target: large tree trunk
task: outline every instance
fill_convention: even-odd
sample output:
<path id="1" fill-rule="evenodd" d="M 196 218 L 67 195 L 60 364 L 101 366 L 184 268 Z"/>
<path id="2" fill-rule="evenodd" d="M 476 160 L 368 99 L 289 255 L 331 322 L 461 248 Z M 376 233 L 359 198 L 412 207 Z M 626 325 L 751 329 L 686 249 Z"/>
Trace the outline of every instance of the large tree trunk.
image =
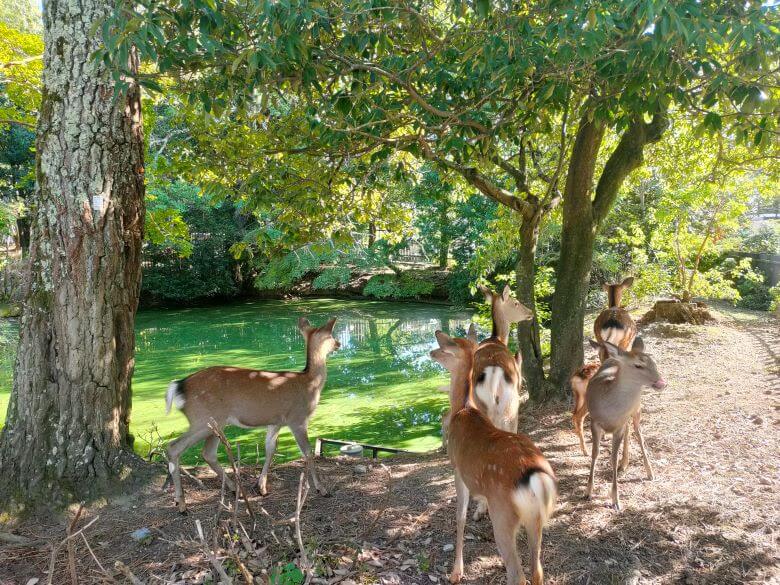
<path id="1" fill-rule="evenodd" d="M 583 363 L 583 331 L 586 299 L 589 285 L 595 239 L 598 230 L 615 202 L 620 188 L 630 173 L 642 164 L 644 146 L 660 139 L 668 124 L 666 113 L 659 113 L 647 124 L 641 119 L 634 120 L 624 132 L 618 144 L 606 162 L 598 181 L 592 202 L 590 194 L 593 183 L 595 165 L 604 132 L 603 124 L 582 119 L 573 148 L 564 196 L 561 253 L 556 272 L 556 288 L 552 303 L 551 354 L 550 378 L 553 392 L 562 398 L 569 390 L 569 378 Z"/>
<path id="2" fill-rule="evenodd" d="M 77 4 L 51 0 L 44 11 L 44 60 L 43 93 L 37 136 L 37 185 L 34 200 L 29 261 L 15 378 L 6 424 L 0 439 L 1 482 L 17 496 L 31 500 L 45 497 L 47 501 L 84 494 L 112 479 L 130 457 L 132 442 L 127 429 L 131 403 L 130 385 L 134 362 L 134 321 L 140 286 L 140 255 L 144 213 L 143 149 L 139 90 L 134 85 L 124 98 L 115 99 L 113 86 L 103 67 L 89 58 L 97 46 L 96 25 L 114 6 L 105 0 L 82 0 Z"/>
<path id="3" fill-rule="evenodd" d="M 544 365 L 540 339 L 540 325 L 536 316 L 536 309 L 534 285 L 536 271 L 535 258 L 539 233 L 540 213 L 532 215 L 523 214 L 520 228 L 521 244 L 516 265 L 517 295 L 518 300 L 528 307 L 534 314 L 533 320 L 518 323 L 518 343 L 522 358 L 522 373 L 530 398 L 535 401 L 539 401 L 545 398 L 545 388 Z"/>
<path id="4" fill-rule="evenodd" d="M 591 196 L 595 164 L 604 133 L 603 124 L 582 119 L 571 155 L 563 199 L 563 221 L 560 256 L 556 269 L 556 287 L 552 302 L 551 349 L 550 391 L 560 397 L 566 393 L 570 376 L 583 362 L 583 332 L 584 312 L 592 260 L 593 245 L 595 237 Z"/>

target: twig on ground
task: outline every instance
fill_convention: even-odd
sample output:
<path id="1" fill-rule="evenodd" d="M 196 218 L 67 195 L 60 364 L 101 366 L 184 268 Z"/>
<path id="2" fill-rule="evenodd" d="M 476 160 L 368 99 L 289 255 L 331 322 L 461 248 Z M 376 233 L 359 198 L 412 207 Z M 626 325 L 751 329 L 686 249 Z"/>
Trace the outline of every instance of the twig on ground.
<path id="1" fill-rule="evenodd" d="M 114 565 L 115 569 L 122 573 L 132 585 L 144 585 L 142 581 L 137 577 L 133 574 L 129 567 L 121 561 L 117 560 Z"/>
<path id="2" fill-rule="evenodd" d="M 56 556 L 60 548 L 64 545 L 71 539 L 79 535 L 87 529 L 101 517 L 98 515 L 83 527 L 76 532 L 69 535 L 57 545 L 53 547 L 50 559 L 48 575 L 49 573 L 48 581 L 48 585 L 52 585 L 54 574 L 54 568 L 56 561 Z"/>
<path id="3" fill-rule="evenodd" d="M 81 536 L 85 544 L 93 559 L 98 566 L 101 571 L 108 576 L 109 576 L 105 569 L 100 562 L 90 545 L 84 533 L 82 533 Z"/>
<path id="4" fill-rule="evenodd" d="M 222 580 L 226 583 L 232 584 L 232 579 L 225 571 L 220 561 L 207 545 L 200 520 L 196 518 L 195 522 L 198 535 L 200 541 L 204 552 L 208 558 L 212 566 L 217 572 Z"/>
<path id="5" fill-rule="evenodd" d="M 309 490 L 309 486 L 306 477 L 306 470 L 301 472 L 298 489 L 295 517 L 295 532 L 300 552 L 301 562 L 301 568 L 306 575 L 305 583 L 309 583 L 313 575 L 313 567 L 308 558 L 303 541 L 302 537 L 300 516 L 302 508 Z"/>
<path id="6" fill-rule="evenodd" d="M 67 541 L 67 546 L 68 564 L 72 585 L 78 585 L 78 577 L 76 565 L 74 544 L 72 539 L 68 538 Z M 81 503 L 74 517 L 67 527 L 66 534 L 69 538 L 72 533 L 74 528 L 82 514 L 84 505 Z"/>
<path id="7" fill-rule="evenodd" d="M 222 431 L 217 425 L 215 419 L 210 420 L 209 427 L 225 448 L 228 459 L 234 471 L 234 479 L 237 496 L 240 492 L 240 494 L 246 504 L 247 510 L 253 521 L 256 522 L 256 514 L 240 481 L 240 474 L 234 457 L 232 451 L 232 446 Z"/>

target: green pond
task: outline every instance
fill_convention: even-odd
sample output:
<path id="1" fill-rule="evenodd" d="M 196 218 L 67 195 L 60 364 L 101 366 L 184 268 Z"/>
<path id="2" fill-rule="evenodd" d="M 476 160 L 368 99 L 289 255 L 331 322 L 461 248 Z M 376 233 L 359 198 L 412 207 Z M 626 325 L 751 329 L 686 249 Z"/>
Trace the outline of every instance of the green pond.
<path id="1" fill-rule="evenodd" d="M 304 343 L 296 323 L 303 314 L 316 326 L 333 316 L 338 317 L 334 332 L 342 347 L 328 359 L 328 379 L 309 429 L 311 442 L 317 437 L 351 440 L 417 451 L 431 450 L 440 444 L 440 415 L 447 406 L 447 396 L 436 389 L 448 383 L 444 370 L 430 360 L 428 353 L 435 345 L 433 333 L 438 328 L 462 336 L 473 314 L 442 306 L 421 304 L 318 299 L 297 301 L 255 301 L 212 307 L 180 309 L 153 309 L 140 311 L 137 318 L 136 357 L 131 425 L 138 453 L 145 454 L 158 433 L 165 441 L 187 429 L 187 419 L 177 411 L 165 416 L 165 393 L 169 382 L 211 365 L 227 365 L 270 370 L 301 370 L 305 363 Z M 13 347 L 19 329 L 16 321 L 0 318 L 0 421 L 4 420 L 12 381 Z M 242 459 L 255 461 L 257 444 L 262 459 L 264 429 L 227 428 L 227 435 L 242 444 Z M 280 460 L 299 456 L 289 429 L 281 433 L 276 457 Z M 200 460 L 199 445 L 186 453 L 184 459 L 189 464 Z"/>

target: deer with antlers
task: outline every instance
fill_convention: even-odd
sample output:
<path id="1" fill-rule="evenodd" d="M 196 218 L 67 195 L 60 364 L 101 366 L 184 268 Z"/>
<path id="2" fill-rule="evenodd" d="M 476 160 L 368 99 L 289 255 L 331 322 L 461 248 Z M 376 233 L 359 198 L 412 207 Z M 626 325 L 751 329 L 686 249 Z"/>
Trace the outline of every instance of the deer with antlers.
<path id="1" fill-rule="evenodd" d="M 463 576 L 463 543 L 466 517 L 470 495 L 481 496 L 486 500 L 496 542 L 505 565 L 509 585 L 526 584 L 516 545 L 516 534 L 521 525 L 525 528 L 531 553 L 532 583 L 536 585 L 543 583 L 543 571 L 540 558 L 543 529 L 554 509 L 557 492 L 555 475 L 541 452 L 528 436 L 498 429 L 478 407 L 474 387 L 474 355 L 477 345 L 469 339 L 452 338 L 437 330 L 436 337 L 440 347 L 431 352 L 431 357 L 451 372 L 450 394 L 451 414 L 450 418 L 448 452 L 455 471 L 455 483 L 457 498 L 457 522 L 455 562 L 449 579 L 451 583 L 459 583 Z"/>
<path id="2" fill-rule="evenodd" d="M 340 347 L 340 343 L 332 335 L 336 319 L 332 318 L 322 327 L 313 327 L 306 318 L 300 318 L 298 324 L 306 344 L 306 367 L 300 372 L 285 371 L 276 372 L 233 367 L 210 367 L 170 384 L 166 398 L 166 413 L 174 405 L 184 413 L 190 423 L 188 431 L 170 443 L 167 450 L 170 474 L 173 481 L 176 505 L 182 513 L 186 508 L 181 482 L 179 460 L 182 453 L 188 448 L 203 440 L 203 458 L 221 480 L 225 474 L 216 457 L 219 440 L 212 430 L 214 426 L 221 429 L 228 425 L 236 425 L 244 428 L 267 427 L 265 446 L 265 462 L 257 483 L 260 494 L 267 495 L 267 477 L 277 444 L 278 434 L 283 426 L 289 426 L 305 459 L 315 489 L 323 495 L 327 492 L 321 485 L 316 472 L 307 430 L 309 421 L 317 406 L 327 377 L 326 360 L 328 355 Z M 235 489 L 232 481 L 224 476 L 225 485 L 231 489 Z"/>
<path id="3" fill-rule="evenodd" d="M 618 468 L 617 463 L 619 448 L 624 436 L 628 435 L 628 423 L 632 422 L 640 447 L 648 479 L 653 480 L 653 470 L 641 432 L 640 417 L 642 387 L 649 386 L 660 391 L 668 385 L 658 371 L 655 362 L 647 355 L 641 338 L 637 336 L 630 351 L 626 351 L 609 342 L 598 343 L 591 340 L 591 344 L 605 353 L 608 357 L 588 383 L 586 399 L 591 419 L 592 443 L 592 457 L 586 497 L 590 499 L 593 489 L 595 468 L 599 453 L 602 435 L 606 432 L 612 434 L 612 446 L 611 459 L 613 475 L 611 493 L 613 508 L 620 510 L 617 480 Z"/>

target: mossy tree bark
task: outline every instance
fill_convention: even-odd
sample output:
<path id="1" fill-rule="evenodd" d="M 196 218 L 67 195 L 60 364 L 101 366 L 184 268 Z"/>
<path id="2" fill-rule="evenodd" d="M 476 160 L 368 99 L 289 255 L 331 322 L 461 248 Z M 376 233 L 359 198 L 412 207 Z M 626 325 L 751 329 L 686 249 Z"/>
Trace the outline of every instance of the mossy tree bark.
<path id="1" fill-rule="evenodd" d="M 33 204 L 29 263 L 14 384 L 5 427 L 0 438 L 0 464 L 6 489 L 27 500 L 60 498 L 83 494 L 116 476 L 132 445 L 128 424 L 131 402 L 130 384 L 134 363 L 134 321 L 140 287 L 140 256 L 144 214 L 143 147 L 139 90 L 133 85 L 124 97 L 114 98 L 114 87 L 102 65 L 89 59 L 97 47 L 96 26 L 114 6 L 106 0 L 51 1 L 44 12 L 44 58 L 43 95 L 37 133 L 36 191 Z"/>
<path id="2" fill-rule="evenodd" d="M 666 114 L 656 114 L 650 123 L 638 118 L 628 125 L 617 145 L 607 160 L 596 184 L 595 195 L 591 196 L 597 158 L 604 134 L 604 125 L 597 121 L 589 121 L 585 116 L 581 121 L 572 151 L 563 198 L 563 220 L 560 257 L 556 269 L 556 287 L 552 302 L 550 392 L 562 398 L 569 392 L 569 378 L 583 363 L 583 334 L 585 307 L 590 277 L 595 239 L 600 226 L 612 207 L 625 180 L 631 172 L 642 164 L 645 146 L 660 139 L 668 124 Z"/>

